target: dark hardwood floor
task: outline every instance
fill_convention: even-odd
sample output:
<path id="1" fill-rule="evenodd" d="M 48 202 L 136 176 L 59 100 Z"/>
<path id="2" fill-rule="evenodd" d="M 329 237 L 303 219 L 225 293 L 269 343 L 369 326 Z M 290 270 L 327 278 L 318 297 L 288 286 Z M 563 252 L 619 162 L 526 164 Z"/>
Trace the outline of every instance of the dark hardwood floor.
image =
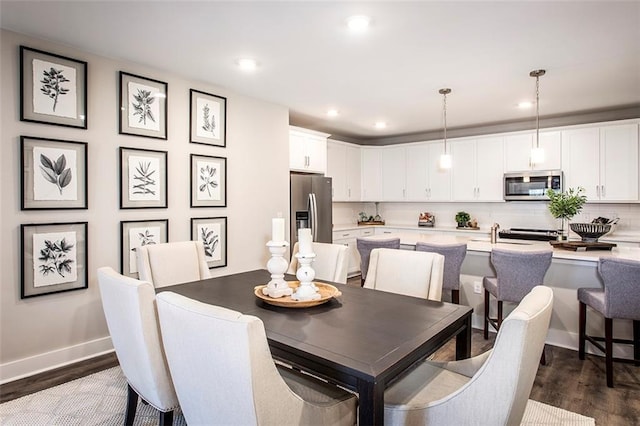
<path id="1" fill-rule="evenodd" d="M 615 388 L 606 387 L 604 357 L 588 355 L 585 361 L 579 361 L 577 351 L 546 345 L 546 366 L 540 364 L 530 398 L 545 403 L 594 418 L 598 426 L 621 426 L 640 425 L 640 367 L 629 364 L 614 363 Z M 117 365 L 115 354 L 108 354 L 102 356 L 0 386 L 0 403 L 4 402 L 90 374 Z M 485 341 L 480 330 L 474 330 L 472 337 L 472 357 L 492 348 L 496 334 L 491 334 L 490 339 Z M 453 360 L 455 356 L 455 344 L 452 340 L 433 355 L 435 360 Z M 360 285 L 360 277 L 349 279 L 349 285 Z"/>

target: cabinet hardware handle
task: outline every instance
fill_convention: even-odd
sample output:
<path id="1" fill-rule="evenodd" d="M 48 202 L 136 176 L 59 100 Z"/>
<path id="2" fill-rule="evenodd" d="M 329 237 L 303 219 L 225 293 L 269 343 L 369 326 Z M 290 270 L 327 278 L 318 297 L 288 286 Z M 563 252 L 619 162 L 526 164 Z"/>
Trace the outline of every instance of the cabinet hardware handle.
<path id="1" fill-rule="evenodd" d="M 598 185 L 597 184 L 596 189 L 597 196 L 599 199 L 600 195 L 600 186 Z"/>
<path id="2" fill-rule="evenodd" d="M 603 198 L 606 197 L 605 187 L 603 184 L 601 187 L 601 193 Z"/>
<path id="3" fill-rule="evenodd" d="M 348 235 L 350 234 L 344 234 L 341 236 L 346 237 L 350 236 Z"/>
<path id="4" fill-rule="evenodd" d="M 351 197 L 351 190 L 349 187 L 348 192 L 348 196 Z"/>

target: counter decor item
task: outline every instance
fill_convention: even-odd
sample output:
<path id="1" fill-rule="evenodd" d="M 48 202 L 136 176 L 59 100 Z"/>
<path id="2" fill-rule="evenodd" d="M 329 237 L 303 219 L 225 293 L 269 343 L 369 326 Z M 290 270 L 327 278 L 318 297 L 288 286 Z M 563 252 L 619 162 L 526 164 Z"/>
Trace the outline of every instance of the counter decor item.
<path id="1" fill-rule="evenodd" d="M 385 225 L 385 221 L 383 220 L 382 220 L 381 216 L 377 214 L 374 216 L 368 216 L 365 212 L 361 212 L 359 213 L 358 222 L 358 226 L 371 225 Z"/>
<path id="2" fill-rule="evenodd" d="M 291 295 L 293 291 L 284 279 L 284 275 L 287 269 L 289 264 L 284 255 L 289 244 L 284 238 L 284 218 L 272 218 L 272 239 L 266 244 L 272 256 L 267 263 L 267 269 L 271 275 L 271 281 L 261 289 L 262 293 L 273 298 L 277 298 Z"/>
<path id="3" fill-rule="evenodd" d="M 467 212 L 463 211 L 459 211 L 455 216 L 455 220 L 457 224 L 457 228 L 468 228 L 469 226 L 469 222 L 471 219 L 471 217 Z"/>
<path id="4" fill-rule="evenodd" d="M 558 193 L 552 190 L 547 190 L 547 195 L 550 200 L 548 208 L 553 217 L 557 219 L 561 219 L 561 227 L 558 236 L 558 240 L 568 240 L 569 233 L 568 226 L 569 220 L 574 216 L 581 211 L 588 197 L 581 195 L 584 191 L 584 188 L 579 187 L 577 188 L 570 188 L 566 191 Z"/>
<path id="5" fill-rule="evenodd" d="M 341 296 L 343 294 L 334 286 L 329 284 L 317 282 L 316 284 L 319 295 L 319 297 L 313 300 L 301 301 L 293 299 L 291 296 L 287 296 L 278 298 L 273 298 L 263 293 L 264 285 L 254 287 L 254 295 L 266 303 L 275 306 L 291 308 L 305 308 L 319 305 L 327 302 L 333 298 Z M 291 281 L 287 283 L 292 291 L 296 291 L 300 285 L 300 281 Z"/>
<path id="6" fill-rule="evenodd" d="M 580 236 L 583 242 L 597 242 L 599 238 L 608 233 L 611 229 L 611 224 L 593 223 L 570 223 L 570 229 L 574 232 Z"/>
<path id="7" fill-rule="evenodd" d="M 434 227 L 435 225 L 435 215 L 432 214 L 428 212 L 424 212 L 419 214 L 418 226 L 423 227 Z"/>

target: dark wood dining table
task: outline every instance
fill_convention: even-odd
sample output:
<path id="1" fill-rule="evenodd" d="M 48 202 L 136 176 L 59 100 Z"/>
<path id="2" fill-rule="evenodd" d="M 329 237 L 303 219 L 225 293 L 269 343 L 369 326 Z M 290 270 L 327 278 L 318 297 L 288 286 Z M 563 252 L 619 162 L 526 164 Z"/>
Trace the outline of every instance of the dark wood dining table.
<path id="1" fill-rule="evenodd" d="M 256 270 L 162 288 L 157 291 L 171 291 L 202 302 L 225 307 L 260 318 L 264 324 L 269 345 L 274 357 L 355 391 L 359 399 L 359 425 L 381 425 L 384 419 L 384 391 L 387 386 L 416 363 L 431 354 L 452 338 L 456 336 L 456 359 L 469 358 L 471 343 L 471 307 L 432 301 L 359 287 L 336 284 L 342 295 L 318 306 L 303 308 L 276 307 L 254 296 L 254 287 L 265 284 L 271 279 L 267 270 Z M 295 280 L 294 276 L 287 276 L 287 280 Z"/>

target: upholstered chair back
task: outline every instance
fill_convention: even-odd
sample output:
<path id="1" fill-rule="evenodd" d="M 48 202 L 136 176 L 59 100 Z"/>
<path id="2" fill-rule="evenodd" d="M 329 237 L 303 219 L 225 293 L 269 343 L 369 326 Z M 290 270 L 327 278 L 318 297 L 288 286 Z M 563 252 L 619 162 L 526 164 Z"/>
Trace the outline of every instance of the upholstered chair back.
<path id="1" fill-rule="evenodd" d="M 312 250 L 316 256 L 311 266 L 315 272 L 315 278 L 339 283 L 346 284 L 347 280 L 348 266 L 348 247 L 340 244 L 321 243 L 312 242 Z M 290 264 L 287 273 L 295 275 L 300 263 L 295 256 L 299 250 L 299 243 L 295 242 L 293 249 Z"/>
<path id="2" fill-rule="evenodd" d="M 418 242 L 417 241 L 415 251 L 433 252 L 443 255 L 445 259 L 444 262 L 443 289 L 448 290 L 459 290 L 460 284 L 460 276 L 461 266 L 466 256 L 467 248 L 467 244 L 435 244 L 422 242 Z"/>
<path id="3" fill-rule="evenodd" d="M 365 282 L 368 271 L 370 259 L 370 254 L 373 249 L 379 248 L 400 249 L 400 238 L 394 238 L 382 240 L 374 240 L 361 238 L 357 238 L 356 241 L 357 249 L 359 253 L 361 261 L 361 267 L 362 281 Z"/>
<path id="4" fill-rule="evenodd" d="M 600 258 L 598 266 L 598 271 L 602 279 L 604 286 L 604 310 L 603 315 L 608 318 L 640 320 L 640 262 L 628 259 Z"/>
<path id="5" fill-rule="evenodd" d="M 140 279 L 152 283 L 157 288 L 205 279 L 211 276 L 206 261 L 203 244 L 199 241 L 182 241 L 142 246 L 136 249 L 136 257 L 139 275 Z"/>
<path id="6" fill-rule="evenodd" d="M 101 267 L 97 272 L 103 308 L 112 342 L 121 368 L 131 388 L 148 403 L 161 411 L 170 411 L 178 406 L 178 401 L 169 371 L 161 338 L 155 299 L 155 290 L 152 284 L 121 275 L 109 267 Z"/>
<path id="7" fill-rule="evenodd" d="M 405 250 L 387 249 L 373 249 L 371 255 L 368 272 L 364 287 L 416 297 L 439 301 L 441 300 L 444 265 L 444 256 L 436 253 L 421 252 Z"/>
<path id="8" fill-rule="evenodd" d="M 520 302 L 524 296 L 530 292 L 532 288 L 538 285 L 542 285 L 547 271 L 551 263 L 552 255 L 552 250 L 536 251 L 517 251 L 497 249 L 494 248 L 491 253 L 491 262 L 495 268 L 497 281 L 497 292 L 496 296 L 498 300 L 510 302 Z"/>

